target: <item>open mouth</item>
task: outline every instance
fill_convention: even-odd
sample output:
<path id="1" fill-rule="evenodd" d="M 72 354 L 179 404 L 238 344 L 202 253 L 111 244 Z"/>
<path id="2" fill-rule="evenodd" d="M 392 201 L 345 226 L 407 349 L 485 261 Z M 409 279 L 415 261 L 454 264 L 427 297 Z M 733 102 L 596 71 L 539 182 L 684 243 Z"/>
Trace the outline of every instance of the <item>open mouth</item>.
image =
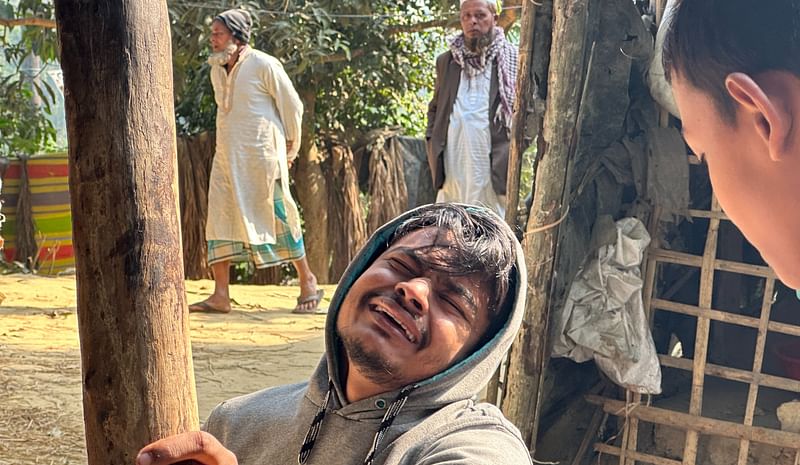
<path id="1" fill-rule="evenodd" d="M 370 304 L 370 310 L 382 314 L 387 322 L 396 328 L 400 333 L 404 335 L 407 340 L 413 344 L 417 344 L 418 338 L 415 331 L 410 328 L 407 323 L 403 322 L 402 319 L 396 316 L 395 312 L 384 306 L 379 304 Z"/>

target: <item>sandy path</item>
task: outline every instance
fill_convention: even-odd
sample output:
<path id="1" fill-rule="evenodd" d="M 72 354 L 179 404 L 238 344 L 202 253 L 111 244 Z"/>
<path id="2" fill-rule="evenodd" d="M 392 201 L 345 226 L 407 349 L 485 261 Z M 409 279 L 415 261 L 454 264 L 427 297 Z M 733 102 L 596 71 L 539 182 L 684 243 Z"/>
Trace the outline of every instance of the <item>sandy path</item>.
<path id="1" fill-rule="evenodd" d="M 0 465 L 56 464 L 85 465 L 81 399 L 80 362 L 76 312 L 75 282 L 73 277 L 50 278 L 24 275 L 0 275 L 0 291 L 6 298 L 0 304 Z M 205 419 L 213 407 L 222 400 L 270 386 L 300 381 L 308 378 L 323 352 L 324 315 L 292 315 L 289 310 L 294 306 L 298 288 L 271 286 L 231 286 L 235 301 L 233 313 L 226 315 L 191 314 L 190 321 L 200 418 Z M 213 288 L 211 281 L 189 281 L 186 286 L 189 302 L 200 300 Z M 333 286 L 324 286 L 326 291 L 325 307 L 333 291 Z"/>

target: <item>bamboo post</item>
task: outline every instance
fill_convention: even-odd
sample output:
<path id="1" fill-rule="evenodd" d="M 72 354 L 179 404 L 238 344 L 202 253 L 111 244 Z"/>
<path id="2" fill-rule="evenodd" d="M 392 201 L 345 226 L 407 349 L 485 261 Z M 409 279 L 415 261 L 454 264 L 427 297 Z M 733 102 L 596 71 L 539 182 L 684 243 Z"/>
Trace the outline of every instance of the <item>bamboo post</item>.
<path id="1" fill-rule="evenodd" d="M 645 463 L 656 465 L 681 465 L 680 461 L 660 457 L 633 451 L 627 451 L 627 455 L 633 459 L 641 461 Z M 596 443 L 594 447 L 596 451 L 619 457 L 623 454 L 622 448 L 617 447 L 601 443 Z"/>
<path id="2" fill-rule="evenodd" d="M 525 0 L 522 5 L 522 19 L 520 28 L 519 63 L 516 81 L 516 97 L 512 119 L 511 138 L 509 153 L 506 193 L 507 201 L 505 219 L 507 223 L 515 232 L 518 228 L 517 215 L 519 208 L 520 179 L 523 155 L 527 145 L 525 139 L 536 135 L 534 131 L 538 132 L 538 127 L 527 127 L 527 122 L 534 98 L 531 80 L 531 68 L 535 51 L 533 46 L 536 29 L 535 22 L 538 5 L 530 0 Z M 499 367 L 487 386 L 487 402 L 497 405 L 501 402 L 500 388 L 505 384 L 502 380 L 504 364 L 507 368 L 507 359 Z"/>
<path id="3" fill-rule="evenodd" d="M 773 298 L 775 280 L 771 278 L 766 281 L 765 286 L 755 351 L 753 366 L 754 381 L 757 381 L 757 376 L 761 374 L 763 362 L 765 346 L 767 336 Z M 749 387 L 748 399 L 745 412 L 744 424 L 752 427 L 759 388 L 758 382 L 752 382 Z M 741 439 L 737 465 L 746 465 L 749 452 L 750 441 L 746 439 Z"/>
<path id="4" fill-rule="evenodd" d="M 568 211 L 568 172 L 578 141 L 579 111 L 583 93 L 585 70 L 584 62 L 588 50 L 586 37 L 589 17 L 589 0 L 554 0 L 553 33 L 548 82 L 548 95 L 542 136 L 544 149 L 537 167 L 532 207 L 524 244 L 525 254 L 529 272 L 527 297 L 528 301 L 522 329 L 511 351 L 507 387 L 502 410 L 520 430 L 532 453 L 535 453 L 542 387 L 546 365 L 549 358 L 547 342 L 550 302 L 557 252 L 559 225 Z"/>
<path id="5" fill-rule="evenodd" d="M 70 187 L 77 280 L 77 307 L 81 353 L 85 429 L 88 465 L 131 465 L 139 449 L 157 438 L 198 428 L 198 420 L 185 296 L 178 210 L 176 141 L 173 104 L 170 33 L 166 1 L 154 0 L 112 0 L 105 2 L 87 2 L 80 0 L 55 0 L 55 8 L 64 77 L 69 145 Z"/>
<path id="6" fill-rule="evenodd" d="M 587 402 L 597 405 L 602 405 L 605 412 L 617 416 L 635 417 L 642 421 L 668 426 L 683 430 L 691 429 L 702 433 L 722 437 L 736 439 L 746 438 L 750 441 L 792 450 L 797 449 L 800 442 L 800 434 L 796 433 L 763 427 L 751 426 L 678 412 L 650 406 L 639 405 L 631 409 L 626 408 L 625 402 L 610 399 L 594 395 L 588 395 Z"/>
<path id="7" fill-rule="evenodd" d="M 710 218 L 704 253 L 702 259 L 700 283 L 699 305 L 701 312 L 697 319 L 696 340 L 693 363 L 693 375 L 689 414 L 697 416 L 702 415 L 703 394 L 710 325 L 710 319 L 706 313 L 712 307 L 713 286 L 720 220 L 716 218 Z M 687 431 L 683 457 L 683 465 L 695 465 L 698 445 L 698 432 L 691 429 Z M 712 211 L 719 212 L 721 208 L 717 199 L 712 197 Z"/>
<path id="8" fill-rule="evenodd" d="M 630 452 L 637 453 L 638 445 L 638 437 L 639 419 L 634 417 L 627 418 L 623 430 L 622 450 L 619 459 L 619 465 L 635 465 L 636 458 Z M 628 391 L 626 389 L 626 397 L 628 405 L 635 406 L 641 404 L 642 396 L 640 393 Z"/>
<path id="9" fill-rule="evenodd" d="M 519 202 L 520 177 L 523 154 L 528 145 L 525 140 L 534 137 L 539 128 L 529 128 L 526 124 L 534 98 L 532 90 L 531 69 L 534 51 L 533 46 L 535 30 L 535 19 L 538 5 L 530 0 L 525 0 L 522 6 L 522 16 L 520 36 L 518 73 L 516 79 L 516 98 L 512 120 L 511 137 L 508 160 L 506 221 L 515 231 L 517 227 L 517 214 Z"/>

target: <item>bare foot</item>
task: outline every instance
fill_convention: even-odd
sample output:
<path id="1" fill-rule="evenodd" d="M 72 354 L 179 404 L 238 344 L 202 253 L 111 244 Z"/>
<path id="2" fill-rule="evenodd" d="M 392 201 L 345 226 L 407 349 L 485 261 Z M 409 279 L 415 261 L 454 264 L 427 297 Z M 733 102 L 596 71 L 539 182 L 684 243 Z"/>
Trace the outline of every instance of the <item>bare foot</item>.
<path id="1" fill-rule="evenodd" d="M 189 313 L 229 313 L 231 310 L 230 299 L 228 298 L 213 295 L 203 301 L 189 305 Z"/>

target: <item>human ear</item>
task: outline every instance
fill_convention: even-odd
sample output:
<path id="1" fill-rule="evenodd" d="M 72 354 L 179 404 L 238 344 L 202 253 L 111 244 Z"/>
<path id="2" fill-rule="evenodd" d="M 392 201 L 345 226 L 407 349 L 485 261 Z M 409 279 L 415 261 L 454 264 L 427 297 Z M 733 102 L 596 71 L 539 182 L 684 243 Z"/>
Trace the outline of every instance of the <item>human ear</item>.
<path id="1" fill-rule="evenodd" d="M 745 124 L 753 124 L 759 136 L 768 148 L 769 156 L 772 161 L 780 161 L 788 155 L 790 130 L 792 126 L 792 118 L 783 105 L 777 104 L 776 100 L 768 95 L 761 86 L 747 74 L 736 72 L 727 76 L 725 83 L 727 91 L 743 112 L 747 115 Z"/>

